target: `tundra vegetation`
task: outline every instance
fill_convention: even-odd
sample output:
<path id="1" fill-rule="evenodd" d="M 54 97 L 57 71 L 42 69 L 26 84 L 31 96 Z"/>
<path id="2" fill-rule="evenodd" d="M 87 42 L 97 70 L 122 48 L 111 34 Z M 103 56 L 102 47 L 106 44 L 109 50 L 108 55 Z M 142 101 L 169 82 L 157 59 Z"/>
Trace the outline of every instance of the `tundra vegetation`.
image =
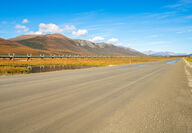
<path id="1" fill-rule="evenodd" d="M 59 58 L 49 59 L 33 58 L 28 61 L 24 58 L 16 58 L 12 60 L 6 59 L 0 59 L 0 74 L 19 73 L 28 73 L 31 71 L 26 67 L 29 66 L 44 66 L 57 65 L 76 66 L 86 66 L 95 67 L 104 66 L 115 65 L 132 64 L 148 62 L 159 61 L 171 59 L 174 57 L 99 57 L 97 58 Z"/>
<path id="2" fill-rule="evenodd" d="M 185 59 L 192 64 L 192 58 L 188 57 L 185 58 Z"/>

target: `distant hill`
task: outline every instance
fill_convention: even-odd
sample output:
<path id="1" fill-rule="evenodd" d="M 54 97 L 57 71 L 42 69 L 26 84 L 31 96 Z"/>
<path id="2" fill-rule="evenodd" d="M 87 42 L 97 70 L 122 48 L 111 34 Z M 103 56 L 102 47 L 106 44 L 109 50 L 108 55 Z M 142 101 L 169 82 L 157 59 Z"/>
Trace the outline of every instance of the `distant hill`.
<path id="1" fill-rule="evenodd" d="M 16 42 L 28 47 L 35 49 L 46 50 L 52 52 L 50 53 L 61 54 L 91 54 L 86 50 L 76 45 L 76 43 L 71 39 L 64 36 L 60 34 L 50 34 L 46 35 L 41 35 L 37 36 L 31 35 L 20 36 L 9 40 L 16 40 Z"/>
<path id="2" fill-rule="evenodd" d="M 7 55 L 8 53 L 23 54 L 31 53 L 32 54 L 39 54 L 43 53 L 46 54 L 50 54 L 50 52 L 48 51 L 46 51 L 34 49 L 31 48 L 18 43 L 13 41 L 7 40 L 0 38 L 0 54 L 3 55 Z"/>
<path id="3" fill-rule="evenodd" d="M 37 50 L 49 51 L 50 53 L 61 54 L 71 54 L 90 55 L 98 55 L 117 56 L 146 56 L 146 55 L 142 53 L 132 49 L 123 47 L 116 46 L 112 44 L 102 43 L 94 43 L 90 41 L 84 40 L 75 39 L 71 39 L 61 34 L 49 34 L 45 35 L 26 35 L 20 36 L 13 38 L 9 39 L 10 41 L 14 41 L 26 47 Z"/>
<path id="4" fill-rule="evenodd" d="M 74 40 L 76 43 L 78 45 L 85 49 L 94 54 L 101 55 L 107 55 L 124 56 L 130 55 L 135 56 L 147 56 L 145 55 L 144 54 L 130 48 L 121 47 L 106 43 L 95 43 L 85 40 Z"/>
<path id="5" fill-rule="evenodd" d="M 167 51 L 157 52 L 150 50 L 146 51 L 143 52 L 143 53 L 150 56 L 174 56 L 187 55 L 184 53 L 176 53 Z"/>

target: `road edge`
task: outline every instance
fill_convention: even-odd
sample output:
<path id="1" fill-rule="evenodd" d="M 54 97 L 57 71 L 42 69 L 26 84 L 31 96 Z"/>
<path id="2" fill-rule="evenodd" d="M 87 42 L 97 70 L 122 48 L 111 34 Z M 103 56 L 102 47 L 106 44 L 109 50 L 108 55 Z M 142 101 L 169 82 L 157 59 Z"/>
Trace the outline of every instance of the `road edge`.
<path id="1" fill-rule="evenodd" d="M 188 67 L 192 68 L 192 64 L 190 64 L 184 57 L 183 59 L 187 66 L 190 66 Z"/>
<path id="2" fill-rule="evenodd" d="M 183 59 L 185 63 L 185 66 L 184 67 L 186 76 L 188 81 L 188 86 L 190 87 L 190 91 L 192 94 L 192 75 L 190 71 L 190 70 L 187 69 L 187 67 L 190 67 L 188 68 L 192 70 L 192 64 L 190 64 L 184 57 Z"/>

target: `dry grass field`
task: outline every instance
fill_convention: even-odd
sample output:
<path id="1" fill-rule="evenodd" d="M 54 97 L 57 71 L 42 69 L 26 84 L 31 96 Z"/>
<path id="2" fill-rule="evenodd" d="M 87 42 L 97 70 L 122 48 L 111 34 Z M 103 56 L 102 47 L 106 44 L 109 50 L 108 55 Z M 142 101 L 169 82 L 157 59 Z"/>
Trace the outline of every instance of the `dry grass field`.
<path id="1" fill-rule="evenodd" d="M 185 59 L 191 63 L 192 63 L 192 58 L 186 57 Z"/>
<path id="2" fill-rule="evenodd" d="M 30 72 L 30 70 L 26 68 L 18 67 L 6 66 L 2 66 L 4 67 L 0 67 L 0 73 L 8 73 L 6 74 L 13 73 L 26 73 Z"/>
<path id="3" fill-rule="evenodd" d="M 61 65 L 80 66 L 104 66 L 115 65 L 132 64 L 148 62 L 159 61 L 171 59 L 171 57 L 101 57 L 99 58 L 68 58 L 56 59 L 58 58 L 52 59 L 43 59 L 37 58 L 26 61 L 28 60 L 23 58 L 21 59 L 16 59 L 12 60 L 6 59 L 0 59 L 0 73 L 26 73 L 31 71 L 24 67 L 31 66 L 38 66 L 45 65 L 43 66 L 56 65 Z"/>

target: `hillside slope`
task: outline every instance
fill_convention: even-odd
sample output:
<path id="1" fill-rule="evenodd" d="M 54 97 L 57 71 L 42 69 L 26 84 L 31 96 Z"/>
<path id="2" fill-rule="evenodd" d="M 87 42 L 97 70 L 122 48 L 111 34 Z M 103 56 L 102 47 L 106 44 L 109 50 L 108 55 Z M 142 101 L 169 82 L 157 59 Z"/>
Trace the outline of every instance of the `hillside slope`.
<path id="1" fill-rule="evenodd" d="M 108 55 L 121 56 L 125 56 L 129 55 L 134 56 L 145 56 L 145 55 L 137 51 L 130 48 L 121 47 L 106 43 L 95 43 L 85 40 L 75 40 L 79 46 L 80 46 L 86 49 L 90 52 L 95 54 L 104 55 Z"/>
<path id="2" fill-rule="evenodd" d="M 11 53 L 20 54 L 20 55 L 29 53 L 34 54 L 39 54 L 43 53 L 46 54 L 50 54 L 50 52 L 48 51 L 41 50 L 37 49 L 33 49 L 29 47 L 25 46 L 23 46 L 23 45 L 13 41 L 7 40 L 0 38 L 0 55 L 8 55 L 6 54 Z"/>
<path id="3" fill-rule="evenodd" d="M 59 54 L 91 54 L 93 53 L 89 53 L 88 50 L 82 48 L 76 45 L 75 41 L 60 34 L 48 34 L 46 35 L 33 36 L 29 35 L 23 36 L 23 38 L 22 40 L 22 36 L 21 36 L 14 38 L 15 39 L 13 40 L 17 40 L 16 42 L 17 42 L 25 46 L 27 46 L 34 49 L 48 50 L 49 51 L 52 53 Z M 13 39 L 10 39 L 12 41 Z"/>
<path id="4" fill-rule="evenodd" d="M 84 40 L 75 39 L 71 39 L 60 34 L 49 34 L 45 35 L 26 35 L 13 38 L 9 40 L 17 41 L 16 42 L 28 47 L 35 49 L 42 50 L 50 51 L 51 53 L 62 54 L 72 54 L 91 55 L 103 55 L 122 56 L 145 56 L 144 54 L 137 51 L 129 48 L 119 47 L 111 44 L 103 43 L 94 43 L 90 41 Z"/>

